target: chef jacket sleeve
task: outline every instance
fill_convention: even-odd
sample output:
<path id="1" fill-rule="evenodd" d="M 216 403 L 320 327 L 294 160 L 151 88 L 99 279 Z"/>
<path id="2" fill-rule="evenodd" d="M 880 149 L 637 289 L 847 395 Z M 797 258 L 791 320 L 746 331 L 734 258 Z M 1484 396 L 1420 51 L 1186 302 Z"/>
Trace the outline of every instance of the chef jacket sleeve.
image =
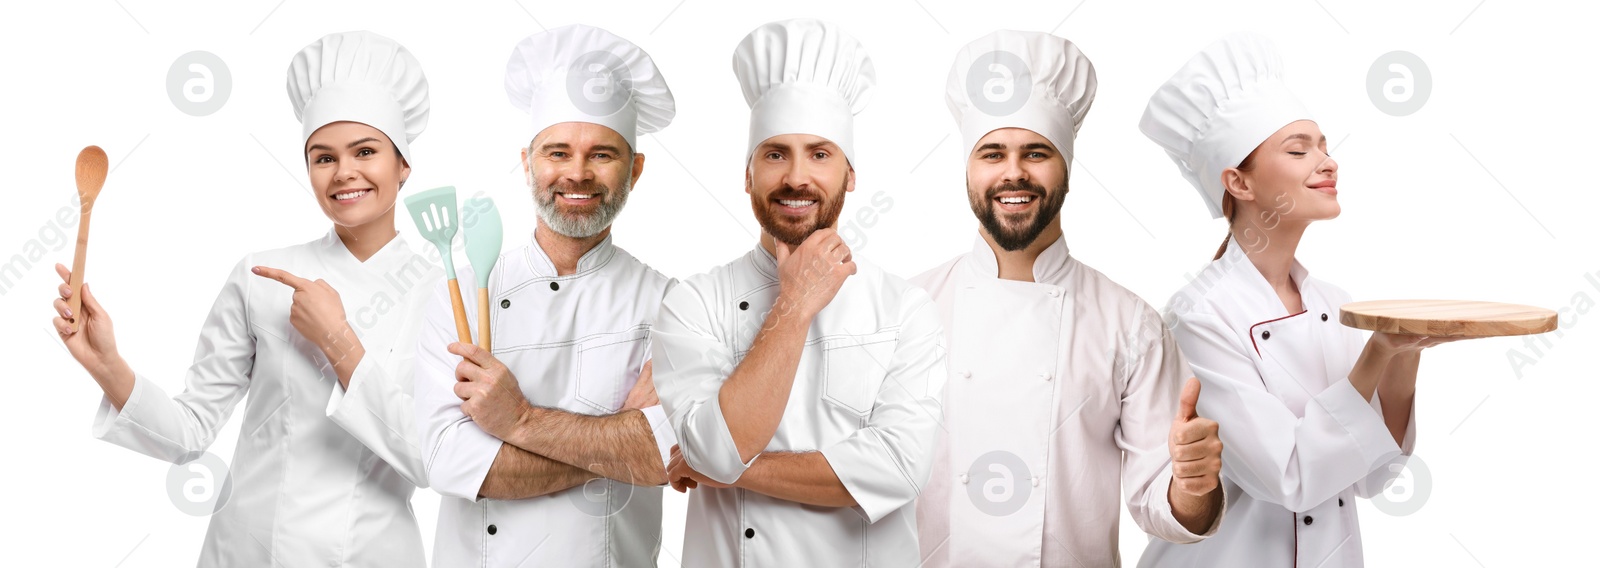
<path id="1" fill-rule="evenodd" d="M 171 463 L 181 464 L 202 456 L 248 389 L 256 351 L 254 330 L 251 326 L 247 300 L 255 277 L 248 271 L 253 264 L 248 255 L 234 267 L 213 305 L 200 334 L 193 361 L 187 372 L 184 392 L 172 398 L 145 376 L 136 376 L 131 394 L 119 412 L 108 399 L 102 398 L 92 432 L 95 437 Z"/>
<path id="2" fill-rule="evenodd" d="M 429 482 L 417 440 L 418 431 L 416 425 L 417 410 L 413 397 L 413 380 L 419 331 L 424 315 L 422 311 L 431 299 L 431 287 L 420 283 L 405 298 L 408 312 L 393 344 L 393 349 L 403 351 L 392 356 L 368 350 L 353 372 L 346 388 L 334 387 L 325 410 L 327 416 L 417 487 L 428 487 Z M 441 270 L 433 273 L 441 278 L 429 278 L 423 282 L 443 282 Z M 397 362 L 393 367 L 385 367 L 381 362 L 387 358 Z"/>
<path id="3" fill-rule="evenodd" d="M 1361 482 L 1357 484 L 1356 493 L 1358 497 L 1371 498 L 1385 490 L 1391 482 L 1401 475 L 1409 458 L 1414 452 L 1416 441 L 1416 408 L 1413 400 L 1413 406 L 1404 436 L 1400 454 L 1377 468 Z M 1348 328 L 1343 328 L 1349 340 L 1349 360 L 1356 361 L 1371 333 Z M 1383 405 L 1379 394 L 1375 392 L 1371 402 L 1374 412 L 1381 417 Z"/>
<path id="4" fill-rule="evenodd" d="M 674 284 L 667 292 L 652 332 L 653 372 L 659 399 L 671 425 L 686 463 L 693 469 L 720 483 L 730 484 L 736 481 L 756 458 L 747 463 L 742 460 L 720 407 L 719 396 L 721 386 L 735 368 L 734 355 L 726 343 L 716 335 L 711 303 L 697 281 L 689 280 Z"/>
<path id="5" fill-rule="evenodd" d="M 906 294 L 901 316 L 902 323 L 891 358 L 883 363 L 887 368 L 865 427 L 820 451 L 857 505 L 853 509 L 870 523 L 880 519 L 914 500 L 928 481 L 932 466 L 935 445 L 942 428 L 941 394 L 946 378 L 946 354 L 937 309 L 923 290 L 913 287 Z"/>
<path id="6" fill-rule="evenodd" d="M 440 280 L 434 287 L 418 337 L 414 368 L 413 392 L 421 456 L 429 483 L 434 490 L 443 495 L 475 501 L 503 442 L 482 430 L 460 410 L 461 399 L 455 395 L 456 369 L 462 358 L 448 352 L 447 347 L 458 340 L 446 281 Z M 462 294 L 469 321 L 474 321 L 476 288 L 463 285 Z M 470 277 L 458 273 L 462 282 L 471 282 Z"/>
<path id="7" fill-rule="evenodd" d="M 1278 504 L 1295 512 L 1306 512 L 1352 486 L 1401 453 L 1381 418 L 1345 377 L 1332 377 L 1331 385 L 1313 396 L 1306 404 L 1301 418 L 1297 416 L 1265 387 L 1249 348 L 1216 314 L 1195 310 L 1176 315 L 1174 332 L 1180 346 L 1202 384 L 1197 413 L 1217 420 L 1223 445 L 1223 473 L 1253 497 Z"/>
<path id="8" fill-rule="evenodd" d="M 1178 410 L 1183 385 L 1192 374 L 1174 338 L 1153 308 L 1139 301 L 1132 321 L 1139 322 L 1137 332 L 1126 337 L 1127 344 L 1119 349 L 1114 368 L 1120 388 L 1120 417 L 1114 432 L 1115 443 L 1123 452 L 1121 483 L 1130 515 L 1141 529 L 1153 536 L 1179 544 L 1193 543 L 1215 534 L 1225 512 L 1227 499 L 1223 498 L 1223 508 L 1207 531 L 1198 534 L 1187 530 L 1173 515 L 1168 493 L 1172 478 L 1171 459 L 1168 444 L 1170 430 Z M 1201 417 L 1214 418 L 1201 413 Z"/>

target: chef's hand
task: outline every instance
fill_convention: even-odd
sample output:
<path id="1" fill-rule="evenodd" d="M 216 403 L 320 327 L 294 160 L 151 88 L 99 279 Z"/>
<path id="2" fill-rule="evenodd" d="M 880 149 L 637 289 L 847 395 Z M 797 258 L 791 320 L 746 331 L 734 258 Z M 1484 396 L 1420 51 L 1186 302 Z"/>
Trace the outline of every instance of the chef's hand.
<path id="1" fill-rule="evenodd" d="M 624 402 L 623 409 L 632 409 L 637 410 L 660 404 L 656 391 L 653 385 L 652 360 L 644 363 L 642 370 L 635 385 L 631 388 Z"/>
<path id="2" fill-rule="evenodd" d="M 75 314 L 69 312 L 68 301 L 71 296 L 70 279 L 71 273 L 68 268 L 58 263 L 55 268 L 63 282 L 58 289 L 59 297 L 52 302 L 57 314 L 52 321 L 56 330 L 72 356 L 90 375 L 103 384 L 107 378 L 118 374 L 128 367 L 117 351 L 111 317 L 98 302 L 87 283 L 82 286 L 83 297 L 80 308 L 81 313 Z M 75 315 L 81 323 L 81 328 L 74 332 L 71 320 Z M 132 377 L 131 368 L 126 374 Z"/>
<path id="3" fill-rule="evenodd" d="M 1442 344 L 1469 338 L 1465 337 L 1440 337 L 1392 334 L 1383 332 L 1373 332 L 1369 339 L 1368 343 L 1383 353 L 1392 356 L 1415 353 L 1427 348 Z"/>
<path id="4" fill-rule="evenodd" d="M 1207 495 L 1219 487 L 1223 445 L 1218 435 L 1219 427 L 1215 421 L 1197 416 L 1196 407 L 1201 388 L 1199 380 L 1192 377 L 1185 383 L 1180 399 L 1180 408 L 1169 432 L 1169 451 L 1172 462 L 1172 483 L 1174 488 L 1183 494 L 1198 497 Z"/>
<path id="5" fill-rule="evenodd" d="M 779 304 L 785 307 L 798 310 L 800 317 L 812 318 L 830 303 L 848 276 L 855 274 L 857 269 L 849 248 L 833 228 L 823 228 L 814 232 L 798 247 L 791 248 L 781 241 L 775 243 L 780 285 Z"/>
<path id="6" fill-rule="evenodd" d="M 252 267 L 252 273 L 281 283 L 293 289 L 290 311 L 290 323 L 302 336 L 320 349 L 339 375 L 342 383 L 347 385 L 349 376 L 364 355 L 364 349 L 353 329 L 348 323 L 339 293 L 323 279 L 312 281 L 296 276 L 284 270 L 262 266 Z"/>
<path id="7" fill-rule="evenodd" d="M 689 467 L 684 458 L 678 445 L 674 445 L 671 450 L 667 478 L 672 488 L 682 493 L 690 489 L 695 489 L 702 485 L 709 488 L 727 488 L 732 486 L 714 481 Z"/>
<path id="8" fill-rule="evenodd" d="M 454 394 L 463 400 L 461 407 L 463 413 L 473 420 L 484 432 L 504 440 L 512 433 L 522 419 L 532 408 L 521 390 L 517 380 L 507 367 L 489 352 L 471 343 L 454 342 L 448 346 L 448 352 L 463 357 L 456 369 L 456 377 L 458 381 L 454 387 Z"/>

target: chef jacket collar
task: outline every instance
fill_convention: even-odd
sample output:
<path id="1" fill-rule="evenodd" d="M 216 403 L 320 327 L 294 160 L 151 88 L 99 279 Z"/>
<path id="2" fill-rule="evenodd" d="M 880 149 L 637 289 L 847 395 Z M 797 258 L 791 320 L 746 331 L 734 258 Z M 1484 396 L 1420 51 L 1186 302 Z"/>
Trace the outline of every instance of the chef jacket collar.
<path id="1" fill-rule="evenodd" d="M 771 281 L 779 281 L 776 257 L 766 250 L 758 241 L 752 254 L 755 267 L 760 273 Z"/>
<path id="2" fill-rule="evenodd" d="M 1069 269 L 1070 252 L 1063 235 L 1040 253 L 1033 264 L 1034 283 L 1047 283 L 1060 279 Z M 972 251 L 968 255 L 969 265 L 976 276 L 997 280 L 999 271 L 997 257 L 986 240 L 980 235 L 975 238 Z"/>
<path id="3" fill-rule="evenodd" d="M 607 264 L 613 257 L 616 249 L 613 245 L 613 235 L 608 234 L 604 239 L 582 255 L 579 260 L 575 272 L 565 278 L 582 276 Z M 545 278 L 555 278 L 560 277 L 553 263 L 534 237 L 530 232 L 529 239 L 528 265 L 535 276 Z"/>
<path id="4" fill-rule="evenodd" d="M 1257 305 L 1277 307 L 1265 315 L 1289 315 L 1300 312 L 1279 313 L 1278 309 L 1283 309 L 1282 301 L 1271 285 L 1250 260 L 1246 253 L 1238 244 L 1235 239 L 1230 236 L 1227 241 L 1225 252 L 1219 260 L 1227 269 L 1227 273 L 1238 274 Z M 1291 267 L 1290 276 L 1304 299 L 1304 283 L 1310 274 L 1296 257 Z"/>
<path id="5" fill-rule="evenodd" d="M 332 258 L 336 258 L 367 270 L 373 270 L 384 271 L 390 269 L 392 265 L 401 265 L 409 262 L 411 257 L 414 253 L 406 243 L 402 234 L 398 232 L 391 240 L 365 261 L 358 260 L 345 245 L 337 233 L 336 227 L 332 229 L 318 242 Z"/>

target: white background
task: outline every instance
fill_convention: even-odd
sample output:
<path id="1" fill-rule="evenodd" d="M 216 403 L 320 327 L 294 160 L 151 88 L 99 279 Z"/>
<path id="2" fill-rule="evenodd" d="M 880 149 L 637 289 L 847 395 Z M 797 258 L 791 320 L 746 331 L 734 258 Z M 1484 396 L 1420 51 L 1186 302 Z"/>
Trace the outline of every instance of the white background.
<path id="1" fill-rule="evenodd" d="M 880 72 L 876 99 L 857 120 L 858 190 L 846 204 L 846 221 L 877 191 L 894 202 L 854 239 L 858 255 L 906 276 L 967 250 L 977 226 L 963 199 L 963 154 L 942 97 L 950 63 L 958 47 L 998 27 L 1051 31 L 1077 42 L 1098 68 L 1100 93 L 1082 129 L 1063 221 L 1072 253 L 1159 306 L 1209 259 L 1224 233 L 1164 155 L 1135 128 L 1150 93 L 1190 55 L 1225 32 L 1246 28 L 1272 36 L 1283 49 L 1291 85 L 1316 114 L 1340 164 L 1342 216 L 1310 230 L 1299 255 L 1314 273 L 1349 290 L 1358 300 L 1421 297 L 1508 301 L 1561 309 L 1563 329 L 1536 352 L 1512 337 L 1452 344 L 1429 351 L 1418 383 L 1419 456 L 1432 472 L 1427 501 L 1410 516 L 1392 516 L 1360 503 L 1366 556 L 1371 566 L 1451 565 L 1496 568 L 1577 563 L 1595 524 L 1594 431 L 1600 284 L 1600 228 L 1592 169 L 1596 126 L 1591 4 L 1497 0 L 1318 2 L 1314 0 L 1144 3 L 1101 0 L 1027 3 L 1009 9 L 987 2 L 582 2 L 333 3 L 296 0 L 225 3 L 97 0 L 8 4 L 0 29 L 7 106 L 0 151 L 12 180 L 0 219 L 0 262 L 31 262 L 0 294 L 0 350 L 10 395 L 1 398 L 5 527 L 0 534 L 0 563 L 9 565 L 182 566 L 196 559 L 207 521 L 176 510 L 164 489 L 169 465 L 89 437 L 99 390 L 63 349 L 49 325 L 57 262 L 72 264 L 74 156 L 86 144 L 103 146 L 115 167 L 96 207 L 88 278 L 116 320 L 120 350 L 135 368 L 176 393 L 192 356 L 196 333 L 228 269 L 247 252 L 310 241 L 329 226 L 308 192 L 295 121 L 283 87 L 288 61 L 300 48 L 326 33 L 365 28 L 397 39 L 421 59 L 431 84 L 432 122 L 416 143 L 412 189 L 448 185 L 495 197 L 507 222 L 507 247 L 526 243 L 534 214 L 515 163 L 529 124 L 505 99 L 501 78 L 512 44 L 543 28 L 579 22 L 603 26 L 649 50 L 677 94 L 677 119 L 661 133 L 640 139 L 648 167 L 615 231 L 617 243 L 670 276 L 685 277 L 746 252 L 757 229 L 741 187 L 747 112 L 730 69 L 731 50 L 751 28 L 771 20 L 808 15 L 838 21 L 868 47 Z M 1417 113 L 1398 118 L 1380 112 L 1366 94 L 1368 69 L 1379 55 L 1396 50 L 1417 54 L 1432 72 L 1432 95 Z M 231 71 L 231 94 L 219 112 L 200 118 L 181 113 L 165 93 L 168 68 L 179 55 L 197 50 L 215 53 Z M 669 491 L 661 566 L 678 566 L 685 500 Z M 438 495 L 422 489 L 414 500 L 430 550 Z M 1125 518 L 1121 537 L 1124 562 L 1133 564 L 1145 537 Z M 239 426 L 233 419 L 209 451 L 230 460 Z M 426 246 L 402 214 L 396 224 L 414 247 Z M 1514 352 L 1533 362 L 1513 368 Z"/>

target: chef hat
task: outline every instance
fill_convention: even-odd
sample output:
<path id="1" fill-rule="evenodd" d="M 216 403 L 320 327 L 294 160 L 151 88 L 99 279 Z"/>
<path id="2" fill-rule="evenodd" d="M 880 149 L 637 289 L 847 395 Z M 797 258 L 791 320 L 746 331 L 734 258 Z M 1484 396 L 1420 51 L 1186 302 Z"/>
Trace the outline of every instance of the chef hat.
<path id="1" fill-rule="evenodd" d="M 851 164 L 856 164 L 853 143 L 853 115 L 865 109 L 876 81 L 876 73 L 870 57 L 858 41 L 834 24 L 812 19 L 793 19 L 761 25 L 743 39 L 733 54 L 733 68 L 751 112 L 747 158 L 759 144 L 774 136 L 786 134 L 810 134 L 826 138 L 839 146 Z"/>
<path id="2" fill-rule="evenodd" d="M 382 131 L 393 143 L 402 157 L 411 160 L 409 145 L 426 127 L 429 114 L 428 85 L 420 64 L 408 50 L 389 38 L 365 31 L 330 34 L 305 47 L 292 60 L 287 73 L 287 90 L 297 118 L 303 125 L 303 143 L 318 129 L 333 122 L 346 121 L 362 123 Z"/>
<path id="3" fill-rule="evenodd" d="M 1272 41 L 1254 33 L 1234 33 L 1223 38 L 1198 53 L 1154 93 L 1140 121 L 1140 131 L 1166 151 L 1185 177 L 1200 193 L 1214 218 L 1221 218 L 1224 189 L 1221 180 L 1222 171 L 1237 166 L 1266 139 L 1287 124 L 1311 117 L 1296 97 L 1288 90 L 1282 78 L 1283 63 Z"/>
<path id="4" fill-rule="evenodd" d="M 1070 170 L 1075 136 L 1093 101 L 1098 85 L 1093 65 L 1071 41 L 1047 33 L 1000 30 L 967 44 L 957 54 L 947 81 L 946 101 L 959 127 L 967 151 L 971 151 L 985 135 L 997 129 L 1014 127 L 1028 129 L 1046 138 L 1061 152 Z"/>
<path id="5" fill-rule="evenodd" d="M 603 29 L 580 24 L 564 26 L 528 36 L 515 46 L 506 67 L 505 88 L 512 105 L 532 116 L 531 139 L 550 126 L 567 122 L 586 122 L 608 127 L 623 137 L 631 149 L 637 150 L 637 136 L 658 131 L 668 125 L 675 115 L 674 98 L 666 82 L 648 54 L 634 44 Z"/>

